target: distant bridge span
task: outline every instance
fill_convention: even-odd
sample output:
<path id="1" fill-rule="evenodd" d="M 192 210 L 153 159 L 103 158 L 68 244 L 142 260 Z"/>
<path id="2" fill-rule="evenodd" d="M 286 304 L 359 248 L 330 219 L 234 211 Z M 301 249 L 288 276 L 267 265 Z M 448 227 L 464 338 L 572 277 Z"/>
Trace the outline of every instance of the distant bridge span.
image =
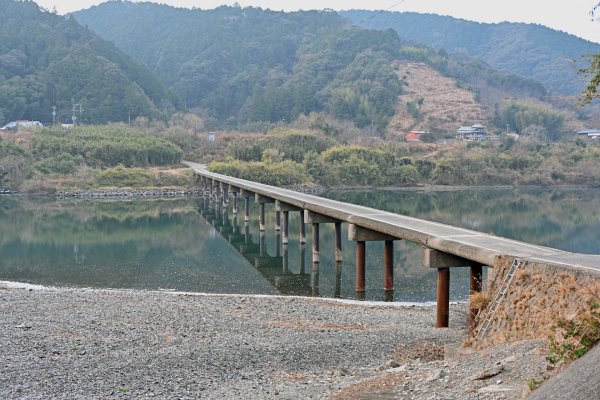
<path id="1" fill-rule="evenodd" d="M 349 240 L 355 241 L 357 246 L 357 293 L 364 292 L 365 241 L 385 241 L 384 262 L 384 289 L 393 289 L 393 241 L 404 239 L 423 246 L 423 266 L 438 269 L 438 313 L 436 327 L 448 326 L 450 267 L 471 267 L 471 292 L 481 291 L 481 280 L 482 266 L 495 266 L 500 257 L 509 257 L 526 262 L 531 262 L 585 272 L 600 277 L 600 255 L 579 254 L 513 240 L 471 230 L 401 215 L 371 208 L 342 202 L 209 172 L 204 165 L 190 162 L 183 162 L 193 169 L 198 178 L 212 194 L 227 199 L 233 195 L 235 213 L 239 197 L 243 197 L 245 217 L 248 221 L 249 198 L 253 196 L 260 206 L 260 229 L 265 230 L 264 221 L 265 203 L 276 203 L 277 229 L 281 226 L 283 230 L 282 241 L 287 244 L 287 223 L 290 211 L 299 211 L 301 216 L 301 242 L 304 241 L 304 221 L 312 225 L 313 262 L 319 262 L 319 223 L 334 223 L 336 227 L 336 260 L 341 259 L 341 223 L 349 223 Z M 279 224 L 281 211 L 283 215 L 282 225 Z"/>

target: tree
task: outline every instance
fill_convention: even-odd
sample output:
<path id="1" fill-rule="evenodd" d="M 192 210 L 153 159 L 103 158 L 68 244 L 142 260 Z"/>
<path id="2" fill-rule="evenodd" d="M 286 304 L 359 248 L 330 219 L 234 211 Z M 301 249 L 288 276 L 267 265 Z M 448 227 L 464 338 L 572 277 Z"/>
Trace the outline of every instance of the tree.
<path id="1" fill-rule="evenodd" d="M 583 94 L 585 96 L 582 100 L 584 104 L 588 104 L 594 99 L 599 97 L 598 91 L 598 87 L 600 84 L 600 53 L 596 54 L 590 55 L 590 65 L 586 68 L 581 70 L 590 77 L 590 81 Z M 593 20 L 600 21 L 600 1 L 591 9 L 590 14 Z"/>

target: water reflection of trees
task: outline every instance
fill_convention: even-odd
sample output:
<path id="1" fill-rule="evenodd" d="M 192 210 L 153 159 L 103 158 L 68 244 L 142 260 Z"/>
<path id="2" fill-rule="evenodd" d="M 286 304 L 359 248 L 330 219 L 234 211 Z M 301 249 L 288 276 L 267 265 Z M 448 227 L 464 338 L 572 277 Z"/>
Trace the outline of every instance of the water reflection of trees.
<path id="1" fill-rule="evenodd" d="M 560 248 L 565 250 L 589 253 L 600 253 L 600 243 L 592 243 L 587 239 L 590 234 L 598 236 L 600 213 L 600 191 L 593 189 L 510 189 L 479 188 L 475 189 L 436 191 L 401 191 L 383 190 L 367 192 L 349 192 L 327 193 L 326 197 L 387 210 L 402 214 L 462 227 L 537 244 Z"/>

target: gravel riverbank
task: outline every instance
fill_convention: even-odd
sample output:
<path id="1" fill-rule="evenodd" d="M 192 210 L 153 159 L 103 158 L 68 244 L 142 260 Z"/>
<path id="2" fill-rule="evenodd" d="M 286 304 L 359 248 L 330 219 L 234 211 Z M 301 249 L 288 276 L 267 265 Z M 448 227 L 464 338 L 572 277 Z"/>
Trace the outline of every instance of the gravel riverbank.
<path id="1" fill-rule="evenodd" d="M 444 346 L 461 342 L 465 337 L 464 323 L 466 312 L 459 305 L 452 308 L 450 329 L 433 329 L 435 308 L 333 301 L 324 299 L 222 295 L 203 295 L 163 292 L 12 287 L 8 282 L 0 285 L 0 399 L 92 398 L 275 399 L 335 398 L 339 399 L 444 398 L 500 399 L 521 397 L 524 383 L 545 373 L 544 350 L 539 342 L 523 342 L 444 359 Z M 475 379 L 488 368 L 496 368 L 491 377 Z"/>

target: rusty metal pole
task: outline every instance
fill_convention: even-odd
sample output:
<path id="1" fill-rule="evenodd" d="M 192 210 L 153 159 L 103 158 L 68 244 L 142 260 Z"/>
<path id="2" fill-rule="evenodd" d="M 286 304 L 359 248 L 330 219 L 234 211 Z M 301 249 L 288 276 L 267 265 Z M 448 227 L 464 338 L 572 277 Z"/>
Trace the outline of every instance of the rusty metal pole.
<path id="1" fill-rule="evenodd" d="M 259 203 L 259 228 L 260 232 L 264 232 L 265 230 L 265 203 L 261 203 L 263 202 Z"/>
<path id="2" fill-rule="evenodd" d="M 313 223 L 312 226 L 312 245 L 313 263 L 318 263 L 320 262 L 319 241 L 319 224 L 317 223 Z"/>
<path id="3" fill-rule="evenodd" d="M 304 217 L 304 210 L 301 210 L 300 213 L 300 244 L 305 244 L 306 242 L 306 235 Z"/>
<path id="4" fill-rule="evenodd" d="M 244 221 L 247 222 L 250 220 L 249 208 L 250 204 L 249 200 L 249 196 L 244 196 L 244 213 L 245 213 L 244 217 Z"/>
<path id="5" fill-rule="evenodd" d="M 482 291 L 482 270 L 483 270 L 482 266 L 472 266 L 470 269 L 470 295 L 473 295 Z M 469 319 L 469 323 L 472 325 L 474 323 L 477 311 L 472 307 L 470 307 Z"/>
<path id="6" fill-rule="evenodd" d="M 341 223 L 336 221 L 335 226 L 335 247 L 336 245 L 335 254 L 335 258 L 336 262 L 341 262 L 342 260 L 342 249 L 341 228 Z"/>
<path id="7" fill-rule="evenodd" d="M 393 268 L 394 260 L 393 261 L 394 244 L 392 240 L 386 240 L 384 248 L 384 290 L 393 290 L 394 286 Z"/>
<path id="8" fill-rule="evenodd" d="M 282 230 L 282 244 L 287 245 L 289 241 L 288 235 L 289 231 L 289 211 L 283 211 Z"/>
<path id="9" fill-rule="evenodd" d="M 437 311 L 436 328 L 443 328 L 448 327 L 449 323 L 449 298 L 450 276 L 450 268 L 439 268 L 438 271 L 437 294 Z"/>
<path id="10" fill-rule="evenodd" d="M 366 241 L 356 241 L 356 287 L 357 297 L 364 299 L 365 285 L 365 276 L 366 254 Z"/>

